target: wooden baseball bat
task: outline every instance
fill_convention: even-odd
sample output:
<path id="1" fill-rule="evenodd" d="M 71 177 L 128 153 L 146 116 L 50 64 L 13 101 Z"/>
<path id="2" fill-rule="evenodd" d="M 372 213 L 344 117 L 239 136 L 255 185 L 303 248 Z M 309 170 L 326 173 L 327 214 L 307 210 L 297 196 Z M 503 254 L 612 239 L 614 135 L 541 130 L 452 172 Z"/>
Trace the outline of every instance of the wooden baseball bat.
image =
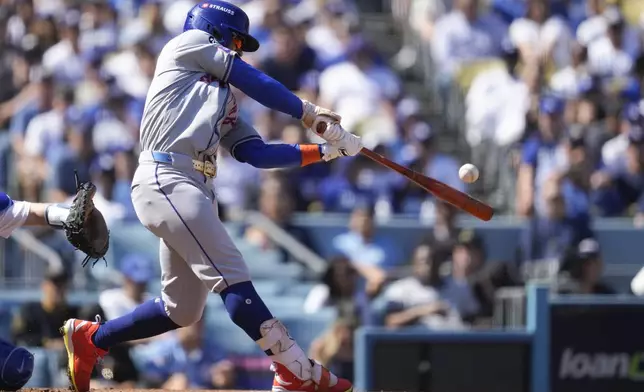
<path id="1" fill-rule="evenodd" d="M 399 173 L 436 197 L 470 214 L 475 217 L 484 221 L 489 221 L 494 214 L 494 209 L 490 206 L 472 197 L 471 196 L 435 179 L 425 176 L 417 172 L 396 163 L 381 155 L 363 147 L 359 153 L 378 163 L 386 167 Z M 317 131 L 321 136 L 326 130 L 327 124 L 321 122 L 317 127 Z"/>

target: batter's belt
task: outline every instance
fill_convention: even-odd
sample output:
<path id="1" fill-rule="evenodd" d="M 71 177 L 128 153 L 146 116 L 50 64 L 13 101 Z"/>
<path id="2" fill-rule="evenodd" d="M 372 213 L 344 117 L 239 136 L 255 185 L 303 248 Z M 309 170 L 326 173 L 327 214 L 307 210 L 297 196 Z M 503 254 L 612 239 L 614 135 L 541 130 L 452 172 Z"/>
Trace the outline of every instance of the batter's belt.
<path id="1" fill-rule="evenodd" d="M 210 161 L 202 161 L 193 159 L 187 155 L 155 151 L 141 151 L 139 158 L 139 163 L 152 162 L 169 164 L 175 167 L 187 169 L 191 168 L 209 178 L 215 178 L 217 174 L 217 168 L 216 164 Z"/>

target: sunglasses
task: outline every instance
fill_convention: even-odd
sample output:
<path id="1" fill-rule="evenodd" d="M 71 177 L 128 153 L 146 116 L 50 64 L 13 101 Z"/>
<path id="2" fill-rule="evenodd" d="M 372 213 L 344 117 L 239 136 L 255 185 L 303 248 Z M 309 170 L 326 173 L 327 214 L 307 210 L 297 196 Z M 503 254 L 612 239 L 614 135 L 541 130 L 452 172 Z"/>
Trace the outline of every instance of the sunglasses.
<path id="1" fill-rule="evenodd" d="M 242 51 L 242 47 L 244 46 L 244 37 L 240 35 L 233 32 L 232 35 L 232 42 L 236 51 Z"/>

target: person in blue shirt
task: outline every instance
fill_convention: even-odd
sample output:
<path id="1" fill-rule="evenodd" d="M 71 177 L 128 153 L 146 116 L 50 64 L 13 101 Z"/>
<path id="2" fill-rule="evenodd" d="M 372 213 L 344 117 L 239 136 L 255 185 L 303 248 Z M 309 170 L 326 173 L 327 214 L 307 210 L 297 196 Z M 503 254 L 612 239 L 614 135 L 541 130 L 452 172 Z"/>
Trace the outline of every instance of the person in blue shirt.
<path id="1" fill-rule="evenodd" d="M 375 232 L 374 219 L 374 209 L 369 205 L 361 205 L 354 209 L 351 215 L 348 231 L 335 237 L 332 242 L 332 246 L 337 252 L 346 256 L 350 259 L 353 265 L 360 269 L 365 268 L 383 270 L 391 269 L 400 263 L 400 256 L 396 250 L 396 246 L 385 238 L 380 236 Z"/>
<path id="2" fill-rule="evenodd" d="M 543 96 L 540 101 L 538 123 L 538 132 L 527 139 L 523 146 L 517 182 L 517 213 L 522 216 L 530 216 L 544 213 L 545 205 L 539 197 L 543 184 L 558 171 L 567 167 L 567 160 L 565 148 L 560 142 L 564 131 L 563 115 L 565 103 L 560 98 L 552 96 Z"/>
<path id="3" fill-rule="evenodd" d="M 572 219 L 566 215 L 566 201 L 562 193 L 561 184 L 554 179 L 544 184 L 541 195 L 545 208 L 543 214 L 532 217 L 523 231 L 521 238 L 522 261 L 533 261 L 560 258 L 569 247 L 575 245 L 584 238 L 591 237 L 590 220 Z"/>

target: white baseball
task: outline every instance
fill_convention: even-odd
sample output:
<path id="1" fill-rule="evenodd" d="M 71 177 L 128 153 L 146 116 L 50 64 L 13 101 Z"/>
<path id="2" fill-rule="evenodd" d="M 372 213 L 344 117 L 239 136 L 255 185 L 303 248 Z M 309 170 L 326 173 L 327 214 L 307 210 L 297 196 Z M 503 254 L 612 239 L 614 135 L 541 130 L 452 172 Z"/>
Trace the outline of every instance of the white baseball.
<path id="1" fill-rule="evenodd" d="M 463 165 L 459 170 L 459 177 L 463 182 L 467 183 L 471 183 L 476 182 L 479 177 L 479 169 L 474 165 L 469 163 Z"/>

